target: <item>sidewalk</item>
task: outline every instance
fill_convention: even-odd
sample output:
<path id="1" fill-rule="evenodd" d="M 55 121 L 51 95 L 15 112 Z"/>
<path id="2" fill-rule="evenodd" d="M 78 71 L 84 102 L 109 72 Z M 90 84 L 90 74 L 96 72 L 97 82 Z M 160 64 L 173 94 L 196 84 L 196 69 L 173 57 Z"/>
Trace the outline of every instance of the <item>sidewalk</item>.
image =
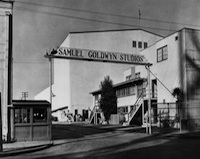
<path id="1" fill-rule="evenodd" d="M 3 144 L 3 150 L 4 151 L 0 152 L 0 157 L 9 156 L 15 155 L 23 153 L 27 153 L 36 151 L 40 150 L 45 149 L 53 145 L 53 142 L 51 141 L 28 141 L 24 142 L 20 142 L 6 143 Z"/>

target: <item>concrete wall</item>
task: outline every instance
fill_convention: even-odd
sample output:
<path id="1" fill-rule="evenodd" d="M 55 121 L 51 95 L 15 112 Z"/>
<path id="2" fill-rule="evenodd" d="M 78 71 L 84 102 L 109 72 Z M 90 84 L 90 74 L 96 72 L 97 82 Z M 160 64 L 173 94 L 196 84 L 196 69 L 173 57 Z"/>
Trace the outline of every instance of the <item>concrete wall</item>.
<path id="1" fill-rule="evenodd" d="M 200 84 L 199 86 L 200 77 L 200 32 L 199 30 L 185 29 L 182 31 L 184 42 L 184 54 L 183 58 L 185 58 L 185 62 L 182 63 L 182 65 L 185 65 L 185 77 L 183 82 L 183 86 L 185 89 L 185 93 L 183 107 L 183 111 L 182 118 L 186 120 L 184 124 L 185 127 L 191 130 L 196 129 L 200 130 L 200 117 L 199 119 L 200 113 Z"/>
<path id="2" fill-rule="evenodd" d="M 2 117 L 2 125 L 3 139 L 6 140 L 7 140 L 8 127 L 8 120 L 7 122 L 8 117 L 8 113 L 7 109 L 8 105 L 8 89 L 12 89 L 8 87 L 8 58 L 9 50 L 11 51 L 9 47 L 9 43 L 11 39 L 9 39 L 9 14 L 12 14 L 12 7 L 11 3 L 1 2 L 0 3 L 0 87 L 1 97 L 1 101 L 2 107 L 1 105 Z M 13 90 L 9 90 L 9 92 L 11 91 Z M 9 73 L 11 71 L 10 69 Z"/>

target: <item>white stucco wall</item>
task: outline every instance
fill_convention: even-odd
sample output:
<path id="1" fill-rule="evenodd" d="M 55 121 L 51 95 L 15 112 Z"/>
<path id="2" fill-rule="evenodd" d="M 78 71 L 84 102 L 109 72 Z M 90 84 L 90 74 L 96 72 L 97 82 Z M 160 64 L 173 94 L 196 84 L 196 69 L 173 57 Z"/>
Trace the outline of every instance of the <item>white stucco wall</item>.
<path id="1" fill-rule="evenodd" d="M 153 64 L 150 68 L 151 72 L 156 76 L 155 78 L 151 73 L 151 79 L 155 79 L 157 77 L 160 80 L 157 80 L 157 86 L 158 102 L 163 102 L 164 99 L 166 103 L 167 102 L 174 102 L 175 98 L 172 96 L 170 92 L 173 92 L 173 88 L 180 87 L 180 79 L 179 60 L 180 60 L 179 55 L 179 38 L 176 42 L 175 37 L 179 35 L 177 34 L 179 33 L 175 33 L 171 35 L 162 40 L 161 40 L 154 45 L 145 50 L 141 51 L 141 54 L 145 56 L 148 60 L 149 62 Z M 167 45 L 168 51 L 168 59 L 160 62 L 157 62 L 157 49 Z M 147 78 L 147 71 L 144 67 L 140 66 L 137 66 L 136 69 L 139 72 L 141 72 L 141 77 Z M 166 90 L 165 86 L 166 87 L 168 88 Z M 164 83 L 165 87 L 163 85 Z"/>
<path id="2" fill-rule="evenodd" d="M 120 107 L 134 105 L 137 99 L 137 95 L 138 94 L 134 95 L 123 97 L 120 98 L 120 96 L 117 100 L 117 106 Z"/>

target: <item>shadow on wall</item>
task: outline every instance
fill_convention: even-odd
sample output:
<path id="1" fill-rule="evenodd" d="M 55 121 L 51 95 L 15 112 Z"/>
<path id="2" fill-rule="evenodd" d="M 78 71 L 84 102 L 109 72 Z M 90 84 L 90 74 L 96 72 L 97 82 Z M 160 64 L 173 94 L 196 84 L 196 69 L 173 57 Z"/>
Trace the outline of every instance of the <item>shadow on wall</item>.
<path id="1" fill-rule="evenodd" d="M 189 29 L 185 29 L 185 41 L 180 41 L 180 46 L 181 50 L 180 53 L 184 51 L 185 57 L 185 63 L 183 59 L 184 58 L 183 54 L 181 55 L 182 59 L 180 60 L 181 62 L 180 68 L 182 84 L 182 87 L 184 91 L 183 101 L 182 118 L 183 119 L 182 123 L 183 129 L 194 130 L 200 130 L 200 119 L 197 118 L 200 116 L 200 82 L 199 84 L 200 78 L 200 31 L 196 30 Z M 184 44 L 182 43 L 185 42 Z M 185 51 L 184 49 L 185 46 Z"/>

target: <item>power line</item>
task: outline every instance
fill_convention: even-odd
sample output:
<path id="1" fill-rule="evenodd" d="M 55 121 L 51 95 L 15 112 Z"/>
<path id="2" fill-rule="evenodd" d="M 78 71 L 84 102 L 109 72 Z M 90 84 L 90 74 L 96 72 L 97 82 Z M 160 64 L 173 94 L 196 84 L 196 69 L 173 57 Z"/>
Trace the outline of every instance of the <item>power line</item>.
<path id="1" fill-rule="evenodd" d="M 101 20 L 93 19 L 79 17 L 68 15 L 58 13 L 54 13 L 45 11 L 37 10 L 23 7 L 19 7 L 17 6 L 14 8 L 19 9 L 24 11 L 35 12 L 43 14 L 51 15 L 56 16 L 65 17 L 73 19 L 76 19 L 88 21 L 102 23 L 116 25 L 129 27 L 133 27 L 138 28 L 138 26 L 136 25 L 121 23 L 114 22 Z M 145 28 L 147 29 L 158 30 L 165 31 L 170 32 L 168 31 L 174 32 L 178 30 L 166 29 L 152 27 L 140 26 L 145 29 Z"/>
<path id="2" fill-rule="evenodd" d="M 43 5 L 43 7 L 56 8 L 65 10 L 69 10 L 78 12 L 87 13 L 95 14 L 104 15 L 116 17 L 126 18 L 129 19 L 133 19 L 138 20 L 138 17 L 135 17 L 126 15 L 122 15 L 109 13 L 101 12 L 97 12 L 85 10 L 77 9 L 66 7 L 56 6 L 43 4 L 35 3 L 27 2 L 17 1 L 15 2 L 25 4 L 38 6 L 42 7 Z M 153 22 L 162 23 L 166 23 L 174 25 L 181 25 L 183 26 L 188 25 L 186 26 L 200 27 L 200 25 L 192 24 L 178 22 L 174 22 L 163 20 L 159 20 L 155 19 L 147 18 L 140 17 L 141 20 L 151 21 Z"/>

